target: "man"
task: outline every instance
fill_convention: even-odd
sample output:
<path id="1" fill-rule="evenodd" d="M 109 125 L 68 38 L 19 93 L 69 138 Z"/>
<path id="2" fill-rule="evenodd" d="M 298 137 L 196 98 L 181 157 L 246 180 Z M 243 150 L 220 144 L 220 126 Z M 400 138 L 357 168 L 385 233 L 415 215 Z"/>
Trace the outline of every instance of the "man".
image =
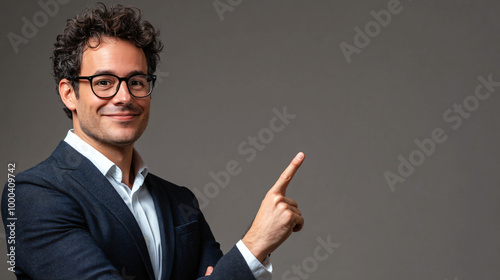
<path id="1" fill-rule="evenodd" d="M 270 279 L 272 270 L 268 256 L 289 237 L 291 233 L 302 228 L 304 221 L 295 201 L 285 196 L 286 187 L 304 159 L 304 155 L 299 153 L 265 197 L 249 231 L 224 257 L 193 195 L 187 188 L 177 186 L 151 174 L 133 145 L 146 129 L 155 79 L 154 73 L 162 46 L 157 38 L 158 34 L 148 22 L 142 21 L 138 10 L 118 5 L 107 8 L 102 4 L 67 22 L 64 34 L 58 36 L 52 60 L 60 97 L 73 124 L 73 128 L 48 159 L 33 168 L 16 175 L 16 208 L 15 273 L 19 279 L 121 279 L 121 275 L 137 279 Z M 2 213 L 4 224 L 8 225 L 7 192 L 5 187 L 2 200 Z"/>

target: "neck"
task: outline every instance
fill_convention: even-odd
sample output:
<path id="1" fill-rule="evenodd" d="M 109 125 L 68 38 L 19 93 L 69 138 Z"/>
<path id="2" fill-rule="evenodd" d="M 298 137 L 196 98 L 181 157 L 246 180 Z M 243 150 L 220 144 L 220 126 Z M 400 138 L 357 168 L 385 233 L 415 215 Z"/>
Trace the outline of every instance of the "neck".
<path id="1" fill-rule="evenodd" d="M 122 183 L 126 184 L 131 190 L 132 188 L 135 177 L 135 171 L 134 167 L 133 156 L 134 152 L 133 145 L 125 147 L 115 147 L 111 146 L 106 149 L 101 149 L 95 148 L 114 163 L 119 167 L 122 172 Z"/>
<path id="2" fill-rule="evenodd" d="M 75 134 L 94 148 L 101 153 L 116 165 L 122 172 L 122 183 L 126 184 L 131 190 L 135 179 L 135 171 L 133 159 L 134 152 L 134 148 L 133 143 L 125 145 L 115 145 L 108 143 L 104 143 L 96 140 L 90 137 L 83 133 L 78 133 L 78 131 L 74 130 Z"/>

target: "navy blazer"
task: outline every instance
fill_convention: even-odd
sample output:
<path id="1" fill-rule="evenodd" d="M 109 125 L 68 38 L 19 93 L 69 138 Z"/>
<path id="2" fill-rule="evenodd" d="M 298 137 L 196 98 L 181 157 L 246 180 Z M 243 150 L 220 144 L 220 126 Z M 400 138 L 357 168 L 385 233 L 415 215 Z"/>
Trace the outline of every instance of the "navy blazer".
<path id="1" fill-rule="evenodd" d="M 140 228 L 133 215 L 122 199 L 109 182 L 89 160 L 75 150 L 65 142 L 61 142 L 49 158 L 32 168 L 17 175 L 15 191 L 16 204 L 15 211 L 15 273 L 19 279 L 48 279 L 52 280 L 99 279 L 155 279 L 146 244 Z M 188 280 L 193 279 L 255 279 L 238 249 L 234 246 L 224 257 L 192 193 L 186 188 L 175 185 L 149 173 L 144 181 L 153 198 L 159 221 L 162 249 L 162 279 Z M 8 228 L 7 184 L 3 191 L 1 211 L 6 232 L 11 232 Z M 214 270 L 211 276 L 203 277 L 208 266 L 213 266 Z"/>

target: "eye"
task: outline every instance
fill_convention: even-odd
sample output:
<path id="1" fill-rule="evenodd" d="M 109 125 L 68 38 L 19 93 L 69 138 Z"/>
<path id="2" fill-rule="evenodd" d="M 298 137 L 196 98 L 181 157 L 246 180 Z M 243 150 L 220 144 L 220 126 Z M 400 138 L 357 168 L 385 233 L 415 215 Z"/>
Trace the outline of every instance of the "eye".
<path id="1" fill-rule="evenodd" d="M 93 79 L 93 86 L 99 88 L 103 89 L 113 87 L 116 83 L 116 78 L 112 76 L 100 76 Z"/>
<path id="2" fill-rule="evenodd" d="M 135 76 L 130 79 L 128 84 L 130 87 L 137 88 L 142 88 L 146 87 L 147 82 L 148 82 L 146 77 L 140 76 Z"/>
<path id="3" fill-rule="evenodd" d="M 107 86 L 111 84 L 111 82 L 107 80 L 99 80 L 101 81 L 97 81 L 96 84 L 96 85 L 103 86 Z"/>
<path id="4" fill-rule="evenodd" d="M 139 80 L 131 80 L 129 84 L 133 86 L 142 86 L 144 85 L 143 81 Z"/>

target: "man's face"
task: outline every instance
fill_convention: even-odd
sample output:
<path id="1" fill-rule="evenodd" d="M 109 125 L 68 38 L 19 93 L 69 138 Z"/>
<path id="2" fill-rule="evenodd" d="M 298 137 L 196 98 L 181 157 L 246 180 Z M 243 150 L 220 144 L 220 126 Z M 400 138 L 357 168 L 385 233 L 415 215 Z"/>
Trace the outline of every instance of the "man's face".
<path id="1" fill-rule="evenodd" d="M 114 97 L 105 99 L 97 97 L 92 91 L 90 82 L 86 80 L 80 80 L 79 87 L 79 98 L 73 98 L 76 112 L 73 116 L 73 124 L 75 133 L 90 144 L 118 146 L 128 146 L 132 144 L 142 135 L 148 124 L 151 97 L 141 98 L 134 98 L 129 92 L 125 82 L 121 82 L 119 90 Z M 120 77 L 128 77 L 133 74 L 147 74 L 147 61 L 143 51 L 130 42 L 119 39 L 107 37 L 102 37 L 98 48 L 87 48 L 83 51 L 80 76 L 90 76 L 98 74 L 113 74 Z"/>

